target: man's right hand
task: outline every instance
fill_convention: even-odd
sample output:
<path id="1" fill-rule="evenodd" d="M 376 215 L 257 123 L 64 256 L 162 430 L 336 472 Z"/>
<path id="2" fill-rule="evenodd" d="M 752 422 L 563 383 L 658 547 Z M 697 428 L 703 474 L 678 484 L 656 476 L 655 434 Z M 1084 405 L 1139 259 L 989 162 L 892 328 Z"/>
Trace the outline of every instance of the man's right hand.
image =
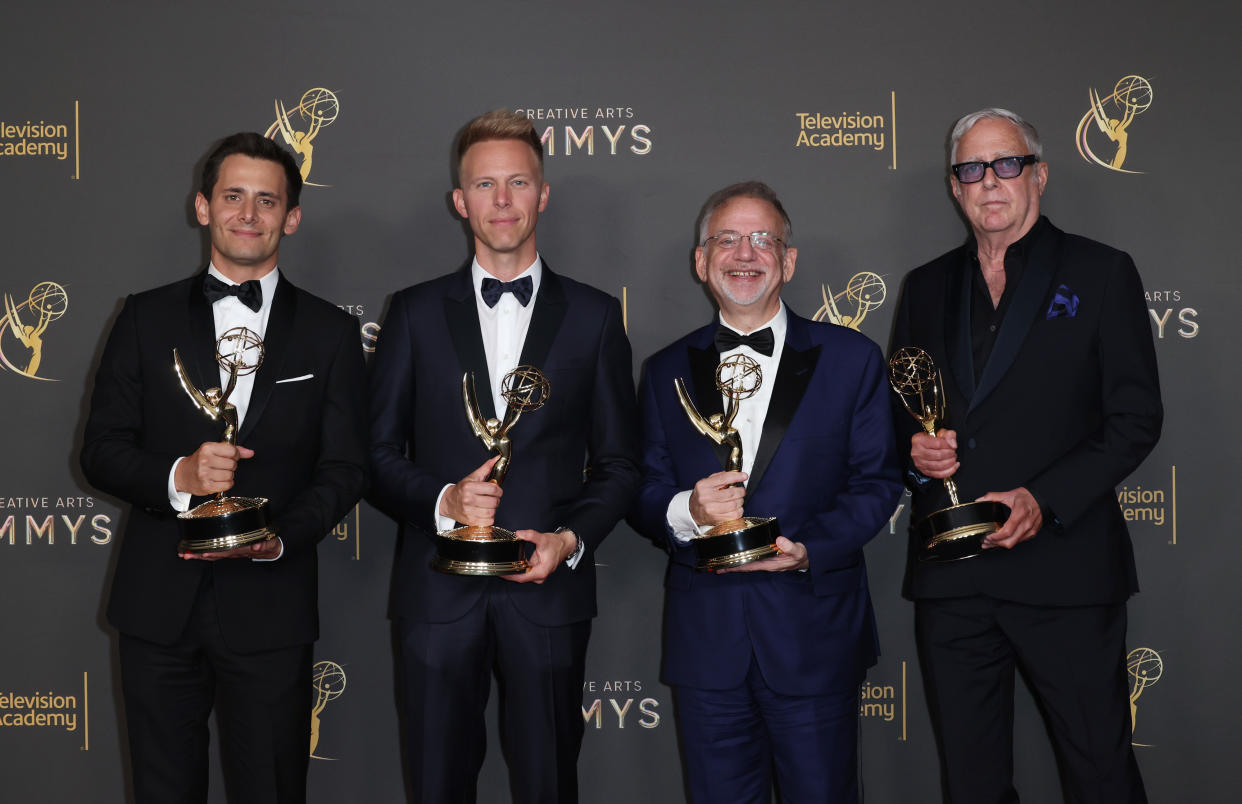
<path id="1" fill-rule="evenodd" d="M 233 486 L 235 470 L 239 461 L 254 456 L 253 450 L 224 442 L 204 442 L 194 453 L 182 459 L 177 465 L 174 475 L 174 486 L 178 491 L 197 496 L 207 496 L 226 491 Z"/>
<path id="2" fill-rule="evenodd" d="M 498 484 L 486 480 L 493 466 L 500 456 L 498 454 L 486 462 L 456 484 L 446 490 L 442 496 L 439 514 L 464 524 L 482 526 L 492 525 L 503 492 Z"/>
<path id="3" fill-rule="evenodd" d="M 721 471 L 713 474 L 697 482 L 691 492 L 689 503 L 689 510 L 694 522 L 701 526 L 713 525 L 742 518 L 743 514 L 742 506 L 746 491 L 743 484 L 749 476 L 742 472 Z"/>
<path id="4" fill-rule="evenodd" d="M 924 432 L 916 433 L 911 440 L 911 459 L 916 469 L 926 477 L 941 479 L 948 478 L 955 474 L 960 465 L 956 457 L 957 440 L 955 431 L 942 429 L 934 437 Z"/>

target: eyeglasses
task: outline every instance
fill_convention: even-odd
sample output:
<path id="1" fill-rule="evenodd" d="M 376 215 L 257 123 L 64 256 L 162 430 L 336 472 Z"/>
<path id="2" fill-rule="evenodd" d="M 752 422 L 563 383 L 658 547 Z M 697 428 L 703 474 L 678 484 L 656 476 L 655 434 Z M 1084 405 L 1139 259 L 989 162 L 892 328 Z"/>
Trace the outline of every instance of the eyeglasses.
<path id="1" fill-rule="evenodd" d="M 753 232 L 748 235 L 730 231 L 724 231 L 705 238 L 702 245 L 706 245 L 708 241 L 715 241 L 717 246 L 724 250 L 730 250 L 736 248 L 742 240 L 748 238 L 753 249 L 764 252 L 772 251 L 779 244 L 784 244 L 783 240 L 767 232 Z"/>
<path id="2" fill-rule="evenodd" d="M 989 162 L 975 161 L 955 164 L 950 167 L 960 184 L 976 183 L 984 178 L 986 170 L 990 167 L 998 178 L 1007 179 L 1017 178 L 1022 172 L 1025 166 L 1029 164 L 1034 164 L 1040 161 L 1037 156 L 1030 154 L 1022 156 L 1013 156 L 998 158 Z"/>

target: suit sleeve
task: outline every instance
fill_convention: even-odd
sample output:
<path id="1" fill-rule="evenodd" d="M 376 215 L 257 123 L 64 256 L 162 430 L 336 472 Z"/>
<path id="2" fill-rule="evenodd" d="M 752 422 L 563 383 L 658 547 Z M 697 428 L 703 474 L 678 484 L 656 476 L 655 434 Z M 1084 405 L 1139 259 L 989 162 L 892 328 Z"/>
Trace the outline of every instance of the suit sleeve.
<path id="1" fill-rule="evenodd" d="M 857 380 L 855 404 L 849 420 L 847 424 L 847 478 L 844 489 L 830 498 L 831 507 L 815 516 L 788 538 L 804 543 L 808 551 L 810 572 L 816 577 L 855 564 L 864 545 L 875 537 L 892 515 L 902 490 L 885 364 L 877 346 L 870 343 Z"/>
<path id="2" fill-rule="evenodd" d="M 145 443 L 143 415 L 144 376 L 142 368 L 138 304 L 131 295 L 126 300 L 109 336 L 97 370 L 80 456 L 81 467 L 89 483 L 96 488 L 134 505 L 159 513 L 173 513 L 167 494 L 168 475 L 173 462 L 180 456 L 172 451 L 152 448 Z"/>
<path id="3" fill-rule="evenodd" d="M 1159 439 L 1163 415 L 1154 345 L 1139 273 L 1128 255 L 1123 255 L 1113 268 L 1102 305 L 1098 336 L 1100 378 L 1101 422 L 1092 434 L 1030 480 L 1027 489 L 1052 511 L 1061 525 L 1069 526 L 1099 498 L 1112 493 L 1112 489 L 1137 468 Z"/>
<path id="4" fill-rule="evenodd" d="M 366 489 L 368 474 L 366 447 L 365 370 L 356 321 L 351 317 L 341 319 L 327 370 L 326 393 L 320 415 L 319 449 L 310 482 L 290 500 L 273 522 L 273 528 L 283 542 L 286 552 L 313 549 L 361 498 Z"/>
<path id="5" fill-rule="evenodd" d="M 593 552 L 631 507 L 640 478 L 638 447 L 638 417 L 633 380 L 631 347 L 622 325 L 620 303 L 609 297 L 604 314 L 595 370 L 585 483 L 579 493 L 562 514 L 564 526 L 572 529 Z"/>
<path id="6" fill-rule="evenodd" d="M 374 502 L 400 521 L 413 522 L 426 531 L 434 521 L 436 500 L 444 486 L 461 478 L 439 478 L 409 459 L 407 447 L 414 438 L 415 372 L 414 333 L 408 299 L 403 293 L 394 297 L 372 364 L 369 383 L 370 459 L 373 474 L 372 497 Z"/>
<path id="7" fill-rule="evenodd" d="M 670 552 L 675 548 L 667 522 L 667 511 L 673 497 L 681 490 L 676 481 L 673 462 L 656 398 L 649 362 L 642 379 L 639 392 L 641 409 L 643 477 L 636 503 L 630 514 L 630 523 L 639 532 Z"/>

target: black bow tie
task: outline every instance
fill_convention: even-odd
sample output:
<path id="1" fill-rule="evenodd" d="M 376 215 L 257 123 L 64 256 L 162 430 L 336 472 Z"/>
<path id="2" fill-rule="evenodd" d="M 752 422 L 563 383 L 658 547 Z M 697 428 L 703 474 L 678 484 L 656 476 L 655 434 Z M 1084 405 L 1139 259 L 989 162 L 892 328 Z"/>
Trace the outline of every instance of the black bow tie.
<path id="1" fill-rule="evenodd" d="M 237 285 L 230 285 L 209 274 L 204 279 L 203 291 L 209 302 L 213 303 L 227 296 L 234 296 L 247 307 L 256 313 L 260 310 L 262 303 L 262 290 L 259 280 L 249 280 Z"/>
<path id="2" fill-rule="evenodd" d="M 489 308 L 496 305 L 504 293 L 508 292 L 512 293 L 522 306 L 526 306 L 530 301 L 533 290 L 533 280 L 529 275 L 510 282 L 503 282 L 491 277 L 483 278 L 480 289 L 482 298 Z"/>
<path id="3" fill-rule="evenodd" d="M 719 326 L 716 332 L 714 340 L 717 349 L 722 354 L 733 349 L 743 346 L 747 346 L 756 352 L 770 357 L 774 350 L 774 335 L 771 328 L 767 327 L 747 335 L 743 335 L 725 326 Z"/>

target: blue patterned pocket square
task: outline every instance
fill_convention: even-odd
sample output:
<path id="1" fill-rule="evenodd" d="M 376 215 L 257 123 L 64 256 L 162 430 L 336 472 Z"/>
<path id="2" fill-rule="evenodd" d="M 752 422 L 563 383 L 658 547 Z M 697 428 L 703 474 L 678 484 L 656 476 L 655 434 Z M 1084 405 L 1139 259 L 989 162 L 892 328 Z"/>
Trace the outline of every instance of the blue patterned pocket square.
<path id="1" fill-rule="evenodd" d="M 1061 317 L 1075 317 L 1080 299 L 1066 285 L 1060 284 L 1046 313 L 1046 320 Z"/>

